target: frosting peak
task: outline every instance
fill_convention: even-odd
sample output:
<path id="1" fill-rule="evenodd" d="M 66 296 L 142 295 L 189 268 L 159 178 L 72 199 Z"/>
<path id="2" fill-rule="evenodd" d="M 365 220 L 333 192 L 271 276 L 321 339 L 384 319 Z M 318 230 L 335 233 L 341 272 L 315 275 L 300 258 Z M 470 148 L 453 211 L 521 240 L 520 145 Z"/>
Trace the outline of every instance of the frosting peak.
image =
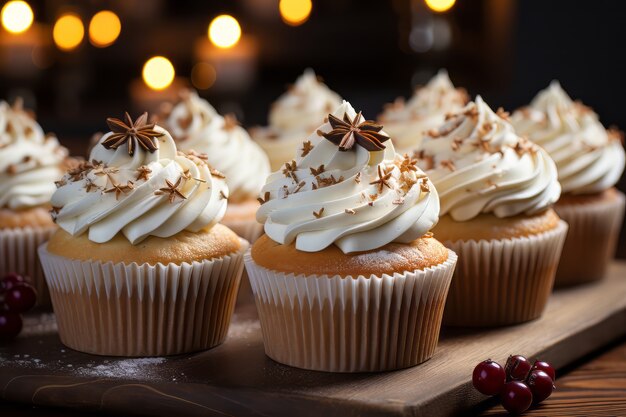
<path id="1" fill-rule="evenodd" d="M 447 114 L 457 112 L 470 100 L 464 88 L 455 88 L 445 70 L 440 70 L 426 85 L 416 90 L 414 95 L 406 102 L 401 98 L 386 106 L 384 112 L 379 118 L 390 134 L 397 148 L 401 151 L 413 150 L 419 147 L 424 132 L 438 126 L 443 123 Z"/>
<path id="2" fill-rule="evenodd" d="M 447 117 L 447 121 L 441 126 L 428 132 L 416 157 L 423 162 L 431 179 L 439 191 L 442 214 L 450 214 L 453 219 L 459 221 L 469 220 L 481 213 L 492 213 L 501 218 L 525 213 L 531 214 L 544 210 L 558 200 L 560 193 L 555 164 L 543 149 L 516 134 L 508 119 L 508 114 L 500 109 L 496 113 L 478 96 L 474 102 L 470 102 L 461 112 Z"/>
<path id="3" fill-rule="evenodd" d="M 387 137 L 374 123 L 367 121 L 345 100 L 299 147 L 293 160 L 285 164 L 283 169 L 270 175 L 262 191 L 260 200 L 262 204 L 257 214 L 257 220 L 265 224 L 265 231 L 270 238 L 281 244 L 295 243 L 297 249 L 310 252 L 322 250 L 332 244 L 336 244 L 344 253 L 372 250 L 393 242 L 408 243 L 426 234 L 437 222 L 439 210 L 437 192 L 426 176 L 416 165 L 416 161 L 408 156 L 403 158 L 397 155 L 390 141 L 382 143 L 383 149 L 371 151 L 355 142 L 352 147 L 341 149 L 336 141 L 326 138 L 336 128 L 328 121 L 336 118 L 352 125 L 376 126 L 376 134 Z"/>
<path id="4" fill-rule="evenodd" d="M 284 131 L 299 130 L 308 131 L 316 126 L 322 118 L 340 105 L 342 100 L 339 95 L 331 90 L 319 80 L 313 70 L 309 68 L 294 83 L 272 106 L 269 115 L 269 127 L 278 132 Z"/>
<path id="5" fill-rule="evenodd" d="M 23 209 L 48 204 L 49 200 L 55 189 L 54 181 L 62 176 L 61 166 L 67 155 L 67 150 L 61 146 L 54 135 L 45 135 L 41 127 L 35 120 L 32 115 L 23 109 L 22 102 L 19 98 L 13 106 L 0 100 L 0 208 Z"/>
<path id="6" fill-rule="evenodd" d="M 225 174 L 227 183 L 231 194 L 230 202 L 240 202 L 246 200 L 254 200 L 264 183 L 265 179 L 270 172 L 268 157 L 258 144 L 253 141 L 245 129 L 239 125 L 234 115 L 220 116 L 207 101 L 199 97 L 195 91 L 189 91 L 184 94 L 181 101 L 173 105 L 163 119 L 164 126 L 172 133 L 179 149 L 186 151 L 195 151 L 205 153 L 209 164 Z"/>
<path id="7" fill-rule="evenodd" d="M 226 209 L 228 190 L 221 174 L 208 166 L 204 155 L 178 152 L 170 133 L 158 126 L 145 124 L 147 119 L 147 114 L 137 119 L 133 126 L 124 127 L 114 120 L 115 130 L 104 135 L 92 150 L 88 161 L 68 172 L 58 184 L 58 188 L 52 197 L 53 215 L 58 225 L 73 236 L 88 232 L 90 240 L 99 243 L 108 241 L 121 231 L 132 244 L 137 244 L 148 236 L 169 237 L 183 230 L 195 232 L 217 223 L 222 217 Z"/>
<path id="8" fill-rule="evenodd" d="M 558 169 L 559 180 L 564 192 L 575 194 L 585 194 L 601 192 L 615 185 L 623 172 L 625 161 L 624 149 L 621 140 L 621 134 L 614 130 L 607 131 L 600 122 L 596 113 L 581 103 L 573 101 L 561 87 L 557 81 L 553 81 L 548 88 L 538 93 L 529 106 L 515 111 L 512 120 L 517 131 L 544 147 L 554 160 Z"/>

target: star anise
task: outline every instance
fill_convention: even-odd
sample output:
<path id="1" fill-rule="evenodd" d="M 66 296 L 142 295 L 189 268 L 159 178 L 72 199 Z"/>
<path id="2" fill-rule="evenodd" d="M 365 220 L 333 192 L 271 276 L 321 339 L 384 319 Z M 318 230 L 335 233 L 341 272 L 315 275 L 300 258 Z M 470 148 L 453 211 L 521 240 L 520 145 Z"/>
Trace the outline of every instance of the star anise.
<path id="1" fill-rule="evenodd" d="M 148 114 L 146 111 L 133 122 L 129 114 L 125 112 L 125 122 L 116 118 L 107 118 L 107 124 L 113 133 L 102 142 L 103 146 L 108 149 L 116 149 L 126 143 L 129 155 L 133 156 L 137 145 L 149 152 L 154 152 L 157 148 L 156 138 L 164 135 L 164 133 L 154 130 L 155 124 L 147 124 Z"/>
<path id="2" fill-rule="evenodd" d="M 404 154 L 403 160 L 401 162 L 399 167 L 401 172 L 417 171 L 418 169 L 416 165 L 418 161 L 407 154 Z"/>
<path id="3" fill-rule="evenodd" d="M 368 120 L 360 123 L 361 115 L 360 111 L 352 120 L 345 112 L 342 120 L 331 114 L 329 114 L 328 118 L 333 130 L 327 133 L 322 133 L 323 137 L 338 145 L 340 151 L 346 151 L 352 148 L 356 143 L 369 151 L 379 151 L 385 149 L 384 142 L 390 139 L 387 135 L 380 133 L 382 126 Z"/>
<path id="4" fill-rule="evenodd" d="M 156 195 L 167 195 L 169 203 L 173 203 L 177 197 L 184 199 L 188 198 L 177 188 L 181 185 L 182 176 L 174 183 L 167 179 L 165 180 L 166 184 L 166 187 L 163 187 L 156 191 L 155 192 Z"/>
<path id="5" fill-rule="evenodd" d="M 136 179 L 137 181 L 142 180 L 146 181 L 149 179 L 149 175 L 153 172 L 152 171 L 148 166 L 144 165 L 143 165 L 136 169 L 137 173 Z"/>
<path id="6" fill-rule="evenodd" d="M 378 179 L 374 181 L 370 182 L 370 185 L 377 185 L 379 195 L 381 193 L 382 193 L 385 186 L 391 189 L 392 188 L 388 181 L 391 178 L 392 172 L 384 173 L 382 167 L 381 169 L 381 164 L 377 166 L 378 175 Z"/>
<path id="7" fill-rule="evenodd" d="M 125 185 L 114 183 L 111 188 L 105 190 L 104 193 L 115 193 L 116 200 L 118 199 L 121 194 L 125 194 L 134 188 L 133 182 L 129 181 L 128 181 L 126 185 Z"/>

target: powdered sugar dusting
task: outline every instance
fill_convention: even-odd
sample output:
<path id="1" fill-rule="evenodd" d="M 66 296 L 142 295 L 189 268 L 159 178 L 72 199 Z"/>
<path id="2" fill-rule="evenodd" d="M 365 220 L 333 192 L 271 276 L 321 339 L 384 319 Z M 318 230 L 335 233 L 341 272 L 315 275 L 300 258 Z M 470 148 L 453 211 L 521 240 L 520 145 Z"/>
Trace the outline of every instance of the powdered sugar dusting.
<path id="1" fill-rule="evenodd" d="M 404 255 L 400 253 L 391 252 L 386 250 L 379 250 L 374 252 L 368 253 L 357 254 L 353 256 L 352 260 L 365 269 L 379 269 L 381 265 L 395 265 L 405 263 L 406 259 Z"/>
<path id="2" fill-rule="evenodd" d="M 165 362 L 165 358 L 134 358 L 136 359 L 112 360 L 106 360 L 99 365 L 87 364 L 87 366 L 76 369 L 77 374 L 84 376 L 103 377 L 126 378 L 144 378 L 148 377 L 155 372 L 155 366 Z"/>

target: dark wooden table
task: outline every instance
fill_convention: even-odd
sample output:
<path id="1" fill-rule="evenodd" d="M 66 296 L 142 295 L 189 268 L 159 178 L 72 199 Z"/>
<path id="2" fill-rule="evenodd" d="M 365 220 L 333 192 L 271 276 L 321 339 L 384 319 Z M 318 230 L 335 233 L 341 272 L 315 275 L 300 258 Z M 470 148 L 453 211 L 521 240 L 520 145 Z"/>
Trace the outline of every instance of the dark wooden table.
<path id="1" fill-rule="evenodd" d="M 626 416 L 626 339 L 623 339 L 575 363 L 564 370 L 560 370 L 557 383 L 558 389 L 542 406 L 529 410 L 524 416 Z M 31 417 L 35 416 L 58 417 L 84 417 L 96 414 L 89 414 L 49 408 L 38 408 L 12 403 L 0 402 L 0 416 L 15 417 Z M 488 401 L 483 405 L 467 414 L 476 416 L 505 416 L 509 415 L 494 401 Z"/>

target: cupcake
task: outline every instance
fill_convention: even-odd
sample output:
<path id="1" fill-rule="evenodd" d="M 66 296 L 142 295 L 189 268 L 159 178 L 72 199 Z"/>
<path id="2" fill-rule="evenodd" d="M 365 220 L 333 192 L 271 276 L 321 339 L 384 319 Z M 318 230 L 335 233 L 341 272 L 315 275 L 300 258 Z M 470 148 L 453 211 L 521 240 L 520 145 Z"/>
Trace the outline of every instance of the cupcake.
<path id="1" fill-rule="evenodd" d="M 553 286 L 554 278 L 567 228 L 551 208 L 559 197 L 560 191 L 555 163 L 542 148 L 517 135 L 501 108 L 496 115 L 478 95 L 475 102 L 471 102 L 459 113 L 449 116 L 441 127 L 429 131 L 416 155 L 439 192 L 441 204 L 441 217 L 434 234 L 459 256 L 459 262 L 452 282 L 444 316 L 444 324 L 459 326 L 494 326 L 521 323 L 538 317 L 542 314 Z"/>
<path id="2" fill-rule="evenodd" d="M 463 88 L 455 88 L 445 70 L 440 70 L 426 85 L 416 90 L 413 96 L 405 103 L 404 98 L 399 98 L 393 103 L 386 105 L 384 111 L 379 117 L 380 123 L 385 125 L 385 129 L 389 133 L 396 148 L 400 153 L 409 152 L 420 146 L 424 132 L 437 127 L 443 123 L 447 114 L 454 113 L 462 109 L 469 100 L 467 93 Z"/>
<path id="3" fill-rule="evenodd" d="M 614 187 L 620 178 L 624 169 L 625 159 L 621 133 L 613 129 L 606 130 L 594 112 L 582 104 L 571 100 L 555 80 L 549 87 L 538 94 L 530 105 L 515 112 L 511 119 L 517 131 L 543 147 L 555 161 L 563 194 L 554 207 L 558 215 L 569 224 L 569 230 L 555 282 L 555 286 L 565 286 L 595 281 L 602 278 L 614 254 L 624 214 L 625 196 Z"/>
<path id="4" fill-rule="evenodd" d="M 221 343 L 225 338 L 237 293 L 248 243 L 219 222 L 227 208 L 228 189 L 222 174 L 209 166 L 204 155 L 179 153 L 170 134 L 161 127 L 149 124 L 145 113 L 133 122 L 127 113 L 124 120 L 106 119 L 112 132 L 104 134 L 80 169 L 65 175 L 60 186 L 52 196 L 53 216 L 60 229 L 38 250 L 50 291 L 61 340 L 68 347 L 87 353 L 121 356 L 161 356 L 208 349 Z"/>
<path id="5" fill-rule="evenodd" d="M 268 178 L 262 192 L 263 203 L 257 214 L 265 232 L 246 255 L 245 264 L 252 286 L 260 319 L 266 354 L 278 362 L 299 368 L 337 372 L 358 372 L 392 370 L 416 365 L 431 357 L 437 343 L 446 296 L 457 257 L 431 236 L 429 231 L 438 220 L 439 202 L 436 190 L 412 158 L 398 156 L 382 127 L 365 119 L 344 101 L 317 129 L 297 147 L 296 156 Z"/>
<path id="6" fill-rule="evenodd" d="M 56 188 L 54 181 L 63 177 L 62 166 L 67 155 L 67 150 L 61 146 L 54 135 L 46 135 L 31 113 L 24 110 L 20 99 L 12 106 L 0 101 L 0 254 L 0 276 L 10 272 L 15 272 L 28 276 L 38 293 L 38 304 L 49 307 L 50 300 L 37 255 L 37 247 L 48 239 L 56 228 L 49 214 L 50 206 L 49 201 Z"/>
<path id="7" fill-rule="evenodd" d="M 185 91 L 181 96 L 181 101 L 174 105 L 166 104 L 166 111 L 159 119 L 177 142 L 178 149 L 191 153 L 206 153 L 207 162 L 226 176 L 226 182 L 230 191 L 228 207 L 221 222 L 249 242 L 254 242 L 262 231 L 262 227 L 255 218 L 259 204 L 256 197 L 270 172 L 269 160 L 264 152 L 250 137 L 245 129 L 238 124 L 234 115 L 220 116 L 210 104 L 192 91 Z"/>
<path id="8" fill-rule="evenodd" d="M 292 158 L 294 149 L 299 146 L 302 142 L 327 114 L 338 107 L 342 101 L 339 95 L 328 88 L 315 74 L 312 69 L 307 69 L 296 81 L 272 106 L 269 113 L 269 126 L 265 128 L 256 128 L 251 131 L 252 136 L 268 154 L 273 172 L 277 170 L 288 160 Z"/>

